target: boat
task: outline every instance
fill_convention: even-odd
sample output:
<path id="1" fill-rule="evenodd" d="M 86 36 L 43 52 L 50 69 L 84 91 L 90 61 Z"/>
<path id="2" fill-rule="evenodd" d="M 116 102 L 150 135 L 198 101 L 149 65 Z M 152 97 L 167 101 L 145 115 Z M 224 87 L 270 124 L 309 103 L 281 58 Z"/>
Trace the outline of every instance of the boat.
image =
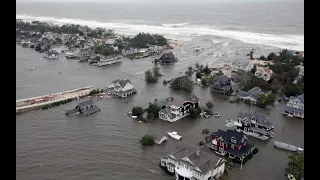
<path id="1" fill-rule="evenodd" d="M 205 118 L 209 118 L 211 116 L 206 112 L 203 113 L 203 114 Z"/>
<path id="2" fill-rule="evenodd" d="M 217 111 L 215 114 L 216 119 L 217 118 L 221 117 L 220 116 L 220 115 Z"/>
<path id="3" fill-rule="evenodd" d="M 303 149 L 296 146 L 285 143 L 280 142 L 278 141 L 274 141 L 274 146 L 278 148 L 286 150 L 295 152 L 299 151 L 303 151 Z"/>
<path id="4" fill-rule="evenodd" d="M 136 119 L 138 117 L 136 116 L 132 116 L 133 119 Z"/>
<path id="5" fill-rule="evenodd" d="M 167 132 L 168 135 L 172 138 L 177 140 L 181 140 L 183 138 L 181 136 L 177 134 L 178 133 L 174 131 L 172 132 Z"/>
<path id="6" fill-rule="evenodd" d="M 292 174 L 288 174 L 288 176 L 287 174 L 288 180 L 296 180 L 296 179 Z"/>

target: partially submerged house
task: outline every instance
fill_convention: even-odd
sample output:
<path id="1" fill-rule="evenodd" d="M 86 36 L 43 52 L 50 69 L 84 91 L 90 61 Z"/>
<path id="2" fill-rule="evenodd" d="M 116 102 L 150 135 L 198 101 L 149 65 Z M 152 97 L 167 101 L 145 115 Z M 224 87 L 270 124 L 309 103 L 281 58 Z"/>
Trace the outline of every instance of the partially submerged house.
<path id="1" fill-rule="evenodd" d="M 217 156 L 205 145 L 200 147 L 196 147 L 183 143 L 175 148 L 175 150 L 168 155 L 161 158 L 160 161 L 160 167 L 165 171 L 170 174 L 175 176 L 175 179 L 180 180 L 207 180 L 211 179 L 212 180 L 217 179 L 224 173 L 225 167 L 225 160 Z"/>
<path id="2" fill-rule="evenodd" d="M 232 91 L 231 79 L 226 76 L 222 76 L 214 80 L 211 84 L 211 92 L 214 92 L 224 94 Z"/>
<path id="3" fill-rule="evenodd" d="M 252 145 L 247 143 L 247 138 L 243 132 L 239 132 L 234 130 L 229 130 L 225 131 L 218 129 L 218 131 L 212 133 L 211 136 L 206 140 L 210 142 L 207 146 L 211 149 L 212 149 L 218 154 L 229 157 L 229 158 L 234 159 L 241 161 L 248 156 L 248 155 L 253 153 L 254 146 Z"/>
<path id="4" fill-rule="evenodd" d="M 155 61 L 162 62 L 160 63 L 164 65 L 169 64 L 175 64 L 173 63 L 177 62 L 177 58 L 174 56 L 172 52 L 168 52 L 168 53 L 161 54 L 163 55 L 157 60 Z"/>
<path id="5" fill-rule="evenodd" d="M 303 118 L 304 118 L 304 94 L 303 94 L 296 97 L 292 95 L 287 103 L 286 107 L 284 109 L 286 114 L 291 115 L 294 117 Z"/>
<path id="6" fill-rule="evenodd" d="M 269 81 L 271 78 L 273 74 L 273 71 L 266 67 L 257 67 L 255 74 L 255 76 L 262 79 L 266 81 Z"/>
<path id="7" fill-rule="evenodd" d="M 135 47 L 130 47 L 128 46 L 122 49 L 122 54 L 125 55 L 132 55 L 138 53 L 138 49 Z"/>
<path id="8" fill-rule="evenodd" d="M 258 100 L 260 95 L 266 93 L 261 92 L 262 90 L 262 89 L 258 87 L 255 87 L 253 88 L 246 92 L 247 91 L 239 91 L 237 95 L 237 99 L 238 97 L 239 99 L 244 101 L 248 101 L 252 104 L 256 104 Z"/>
<path id="9" fill-rule="evenodd" d="M 199 100 L 195 95 L 191 95 L 190 97 L 180 100 L 182 99 L 179 99 L 171 98 L 167 100 L 167 103 L 163 106 L 162 107 L 163 109 L 159 111 L 159 119 L 170 122 L 174 122 L 183 118 L 184 117 L 188 116 L 190 113 L 190 109 L 193 108 L 197 108 L 199 105 Z"/>
<path id="10" fill-rule="evenodd" d="M 109 87 L 108 85 L 108 89 L 113 96 L 118 97 L 126 97 L 136 93 L 137 92 L 133 85 L 132 84 L 130 80 L 126 79 L 122 80 L 118 79 L 114 81 L 113 81 Z"/>
<path id="11" fill-rule="evenodd" d="M 95 113 L 99 111 L 101 111 L 101 109 L 94 104 L 93 100 L 89 100 L 82 102 L 78 104 L 75 108 L 66 111 L 66 115 L 70 116 L 76 114 L 80 113 L 81 114 L 85 114 L 83 115 L 87 116 L 91 114 Z"/>

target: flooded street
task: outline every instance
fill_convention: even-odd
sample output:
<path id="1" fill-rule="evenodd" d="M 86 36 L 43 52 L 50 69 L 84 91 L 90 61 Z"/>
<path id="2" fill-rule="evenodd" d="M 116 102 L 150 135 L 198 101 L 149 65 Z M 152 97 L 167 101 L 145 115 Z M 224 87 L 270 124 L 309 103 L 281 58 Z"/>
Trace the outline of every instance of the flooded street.
<path id="1" fill-rule="evenodd" d="M 45 54 L 40 54 L 31 49 L 23 48 L 17 44 L 16 49 L 16 99 L 19 99 L 49 94 L 92 85 L 96 88 L 106 88 L 113 80 L 129 78 L 139 93 L 127 99 L 130 101 L 126 104 L 124 99 L 113 98 L 96 102 L 101 111 L 87 117 L 79 115 L 67 117 L 64 113 L 67 109 L 71 109 L 84 99 L 65 104 L 46 110 L 34 110 L 16 116 L 16 176 L 18 180 L 52 179 L 103 180 L 123 179 L 134 180 L 170 180 L 174 179 L 159 168 L 159 158 L 171 152 L 179 142 L 169 138 L 167 142 L 159 146 L 143 148 L 138 141 L 144 134 L 158 134 L 165 135 L 167 131 L 176 131 L 183 137 L 182 141 L 196 146 L 204 137 L 201 132 L 203 128 L 208 128 L 212 131 L 219 129 L 224 129 L 224 121 L 230 118 L 235 119 L 239 111 L 249 111 L 249 106 L 242 103 L 230 104 L 224 96 L 212 94 L 208 90 L 197 85 L 193 91 L 203 105 L 208 101 L 212 101 L 214 105 L 214 111 L 220 112 L 221 118 L 211 117 L 207 119 L 202 117 L 195 120 L 186 118 L 174 123 L 169 123 L 158 120 L 154 123 L 140 123 L 125 115 L 125 111 L 131 110 L 133 106 L 144 106 L 158 98 L 162 98 L 171 96 L 184 98 L 189 95 L 181 91 L 173 91 L 168 88 L 169 85 L 163 85 L 162 81 L 184 74 L 188 66 L 193 66 L 197 62 L 205 64 L 216 60 L 208 58 L 191 56 L 187 58 L 182 56 L 184 50 L 178 48 L 173 50 L 180 60 L 176 65 L 161 67 L 161 71 L 164 75 L 157 84 L 146 84 L 144 80 L 144 72 L 152 68 L 155 57 L 137 60 L 124 59 L 121 64 L 102 67 L 91 66 L 86 63 L 78 63 L 74 61 L 65 59 L 63 54 L 58 60 L 39 59 Z M 289 152 L 275 149 L 272 141 L 262 141 L 249 138 L 249 143 L 256 145 L 260 152 L 244 165 L 242 173 L 229 170 L 230 180 L 283 180 L 285 166 Z M 250 106 L 250 113 L 258 112 L 267 116 L 270 121 L 274 124 L 277 135 L 274 139 L 279 141 L 294 144 L 304 149 L 304 122 L 296 119 L 287 118 L 280 114 L 282 108 L 278 106 L 271 109 L 263 109 Z M 251 47 L 247 46 L 242 51 L 246 53 Z M 223 52 L 234 53 L 227 49 Z M 35 68 L 32 72 L 27 68 Z"/>

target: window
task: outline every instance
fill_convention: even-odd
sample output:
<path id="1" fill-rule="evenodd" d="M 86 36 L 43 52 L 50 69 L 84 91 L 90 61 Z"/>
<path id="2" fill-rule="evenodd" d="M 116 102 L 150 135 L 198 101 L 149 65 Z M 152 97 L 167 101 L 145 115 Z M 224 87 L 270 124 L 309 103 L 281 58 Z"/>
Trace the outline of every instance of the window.
<path id="1" fill-rule="evenodd" d="M 231 140 L 232 143 L 236 143 L 236 139 L 232 137 Z"/>
<path id="2" fill-rule="evenodd" d="M 224 148 L 222 147 L 220 147 L 219 150 L 220 152 L 224 152 Z"/>
<path id="3" fill-rule="evenodd" d="M 234 149 L 234 145 L 232 144 L 231 143 L 231 148 Z"/>
<path id="4" fill-rule="evenodd" d="M 220 146 L 223 146 L 225 144 L 222 142 L 220 142 Z"/>

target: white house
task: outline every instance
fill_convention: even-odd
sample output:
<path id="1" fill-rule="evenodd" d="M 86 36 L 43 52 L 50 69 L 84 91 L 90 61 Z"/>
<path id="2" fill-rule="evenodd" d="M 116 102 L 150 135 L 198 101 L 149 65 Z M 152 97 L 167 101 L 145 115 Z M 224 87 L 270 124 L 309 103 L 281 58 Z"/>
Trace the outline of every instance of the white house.
<path id="1" fill-rule="evenodd" d="M 255 63 L 249 60 L 241 60 L 239 61 L 234 61 L 232 64 L 232 70 L 237 72 L 238 71 L 242 70 L 246 72 L 251 71 L 252 68 L 253 70 L 254 64 Z"/>
<path id="2" fill-rule="evenodd" d="M 126 48 L 122 49 L 122 54 L 125 55 L 130 55 L 138 53 L 138 49 L 134 47 L 124 47 Z"/>
<path id="3" fill-rule="evenodd" d="M 212 179 L 210 180 L 218 179 L 223 173 L 225 169 L 225 160 L 217 156 L 205 145 L 198 148 L 187 144 L 181 143 L 174 151 L 165 157 L 161 158 L 160 163 L 161 168 L 170 174 L 174 175 L 176 180 L 181 180 L 179 179 L 188 180 L 205 180 Z"/>
<path id="4" fill-rule="evenodd" d="M 134 88 L 130 80 L 126 79 L 122 80 L 118 79 L 114 81 L 113 81 L 109 87 L 108 85 L 108 91 L 109 89 L 110 93 L 116 97 L 126 97 L 131 95 L 137 92 Z"/>
<path id="5" fill-rule="evenodd" d="M 183 118 L 189 115 L 191 107 L 192 108 L 197 108 L 199 105 L 199 99 L 195 96 L 193 95 L 189 97 L 184 99 L 185 100 L 180 100 L 172 98 L 168 99 L 163 109 L 159 111 L 159 119 L 169 122 L 174 122 Z"/>
<path id="6" fill-rule="evenodd" d="M 264 67 L 258 67 L 258 65 L 255 73 L 255 75 L 256 77 L 264 79 L 265 81 L 269 81 L 271 78 L 273 74 L 273 71 L 268 68 Z"/>
<path id="7" fill-rule="evenodd" d="M 285 113 L 289 115 L 291 115 L 295 117 L 304 118 L 304 94 L 301 95 L 297 97 L 293 96 L 291 96 L 285 108 Z"/>

